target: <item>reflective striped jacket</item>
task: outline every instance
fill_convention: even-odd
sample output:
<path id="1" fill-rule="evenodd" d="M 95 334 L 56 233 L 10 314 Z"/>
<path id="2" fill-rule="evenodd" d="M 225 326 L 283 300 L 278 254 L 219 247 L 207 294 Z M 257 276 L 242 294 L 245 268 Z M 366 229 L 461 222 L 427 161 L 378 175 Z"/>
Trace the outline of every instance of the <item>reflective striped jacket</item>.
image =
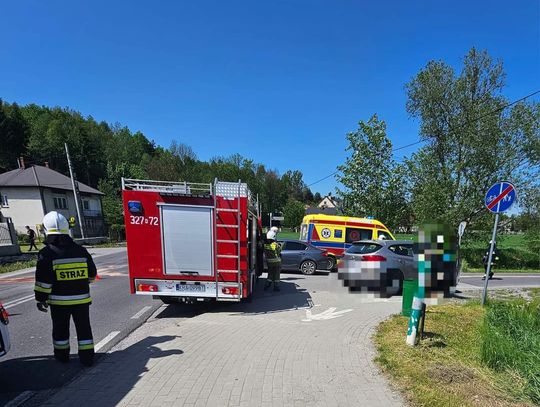
<path id="1" fill-rule="evenodd" d="M 280 263 L 281 261 L 281 248 L 280 244 L 275 241 L 271 240 L 266 240 L 264 246 L 264 253 L 266 257 L 267 263 Z"/>
<path id="2" fill-rule="evenodd" d="M 36 270 L 34 291 L 36 300 L 40 302 L 47 302 L 52 305 L 75 305 L 91 303 L 89 284 L 96 278 L 96 266 L 87 250 L 66 236 L 61 245 L 48 244 L 39 252 Z"/>

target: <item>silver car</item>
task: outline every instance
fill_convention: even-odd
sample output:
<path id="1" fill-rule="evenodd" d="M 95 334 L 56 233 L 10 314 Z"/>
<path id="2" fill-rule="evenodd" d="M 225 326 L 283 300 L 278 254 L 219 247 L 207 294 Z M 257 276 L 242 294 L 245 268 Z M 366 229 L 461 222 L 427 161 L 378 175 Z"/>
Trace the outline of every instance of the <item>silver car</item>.
<path id="1" fill-rule="evenodd" d="M 402 288 L 402 283 L 404 279 L 410 280 L 418 277 L 413 250 L 413 242 L 409 240 L 365 240 L 355 242 L 346 250 L 340 262 L 338 270 L 338 278 L 342 280 L 354 291 L 361 291 L 379 293 L 384 297 L 388 295 L 399 294 Z"/>

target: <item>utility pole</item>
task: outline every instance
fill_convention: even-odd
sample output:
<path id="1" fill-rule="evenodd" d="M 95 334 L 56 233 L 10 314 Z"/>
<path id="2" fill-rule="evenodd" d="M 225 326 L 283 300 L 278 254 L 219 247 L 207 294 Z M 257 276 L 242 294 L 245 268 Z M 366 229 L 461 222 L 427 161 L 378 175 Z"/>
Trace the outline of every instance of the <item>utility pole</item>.
<path id="1" fill-rule="evenodd" d="M 78 219 L 80 227 L 81 235 L 82 239 L 85 239 L 84 227 L 83 222 L 83 218 L 81 214 L 79 203 L 79 193 L 74 176 L 72 165 L 69 154 L 67 143 L 65 143 L 65 147 L 67 158 L 71 179 L 75 202 Z"/>

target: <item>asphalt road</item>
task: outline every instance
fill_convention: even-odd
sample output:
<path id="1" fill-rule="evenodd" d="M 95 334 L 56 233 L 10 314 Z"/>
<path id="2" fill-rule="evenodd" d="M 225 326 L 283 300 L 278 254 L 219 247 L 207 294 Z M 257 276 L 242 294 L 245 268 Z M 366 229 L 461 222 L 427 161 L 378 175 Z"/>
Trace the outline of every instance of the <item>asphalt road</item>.
<path id="1" fill-rule="evenodd" d="M 535 287 L 540 287 L 540 273 L 537 274 L 505 273 L 495 271 L 494 277 L 488 282 L 488 289 L 511 289 Z M 484 285 L 484 281 L 482 279 L 483 274 L 477 273 L 463 273 L 460 278 L 460 283 L 457 289 L 468 290 L 483 289 Z"/>
<path id="2" fill-rule="evenodd" d="M 50 315 L 39 312 L 36 308 L 33 293 L 34 275 L 31 271 L 22 274 L 18 273 L 0 276 L 0 298 L 11 315 L 9 327 L 12 341 L 12 348 L 10 353 L 0 359 L 0 406 L 6 403 L 11 407 L 30 399 L 25 405 L 39 405 L 63 385 L 80 373 L 83 369 L 78 362 L 76 354 L 77 349 L 75 331 L 73 325 L 71 338 L 72 360 L 68 365 L 59 364 L 52 357 L 51 328 Z M 98 356 L 106 352 L 142 324 L 161 306 L 161 302 L 155 301 L 150 298 L 131 295 L 129 291 L 126 253 L 124 249 L 111 254 L 110 250 L 95 250 L 95 259 L 101 279 L 91 286 L 93 301 L 91 308 L 91 318 L 95 342 L 98 348 Z M 307 279 L 314 292 L 334 291 L 346 294 L 346 290 L 333 272 L 329 277 L 322 275 L 307 277 L 297 273 L 283 273 L 282 279 L 284 284 Z M 540 287 L 540 274 L 533 275 L 496 273 L 495 278 L 489 282 L 490 289 L 505 288 Z M 168 314 L 172 313 L 174 317 L 190 318 L 205 311 L 204 307 L 164 306 L 158 319 L 164 324 L 171 324 Z M 463 274 L 458 289 L 463 291 L 483 289 L 482 274 Z M 362 300 L 362 302 L 373 302 L 385 301 L 400 302 L 402 297 L 396 297 L 389 300 Z M 155 322 L 140 332 L 156 329 Z"/>
<path id="3" fill-rule="evenodd" d="M 10 314 L 10 322 L 9 327 L 12 344 L 10 353 L 0 359 L 0 406 L 18 397 L 19 401 L 33 395 L 32 400 L 45 397 L 71 379 L 83 369 L 76 356 L 77 348 L 75 329 L 72 323 L 71 336 L 71 347 L 72 359 L 68 365 L 59 364 L 52 357 L 52 346 L 50 313 L 45 314 L 36 309 L 33 293 L 34 272 L 0 277 L 0 298 Z M 129 294 L 126 251 L 122 250 L 109 254 L 112 250 L 102 250 L 100 255 L 94 256 L 100 278 L 91 287 L 93 302 L 90 308 L 93 333 L 98 355 L 104 353 L 144 322 L 162 303 L 149 298 Z"/>

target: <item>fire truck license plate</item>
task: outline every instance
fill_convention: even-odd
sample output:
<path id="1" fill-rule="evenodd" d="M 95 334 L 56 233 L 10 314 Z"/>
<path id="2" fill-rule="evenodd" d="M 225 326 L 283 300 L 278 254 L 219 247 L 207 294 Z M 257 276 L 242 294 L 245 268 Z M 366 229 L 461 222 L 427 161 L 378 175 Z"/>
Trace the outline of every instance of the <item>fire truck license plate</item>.
<path id="1" fill-rule="evenodd" d="M 205 292 L 205 288 L 207 288 L 203 285 L 185 284 L 177 284 L 176 287 L 177 291 L 192 292 Z"/>

